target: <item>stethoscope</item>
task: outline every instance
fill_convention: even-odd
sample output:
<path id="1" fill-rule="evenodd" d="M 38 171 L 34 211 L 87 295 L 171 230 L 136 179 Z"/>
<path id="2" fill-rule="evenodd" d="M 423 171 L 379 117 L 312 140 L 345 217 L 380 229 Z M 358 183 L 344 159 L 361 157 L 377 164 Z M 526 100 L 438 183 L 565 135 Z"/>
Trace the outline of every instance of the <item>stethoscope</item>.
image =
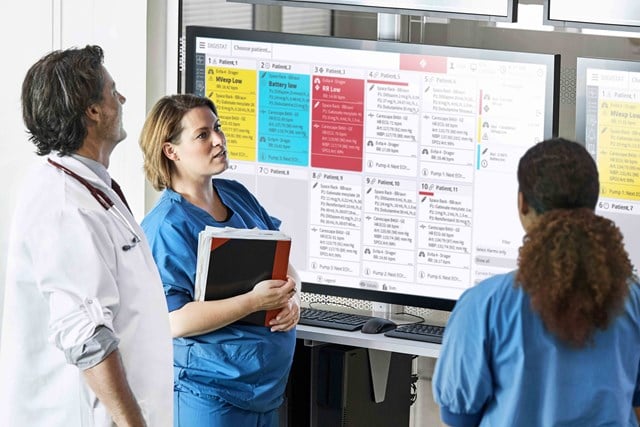
<path id="1" fill-rule="evenodd" d="M 111 213 L 114 217 L 124 225 L 133 236 L 130 243 L 122 246 L 122 251 L 127 251 L 135 247 L 140 241 L 140 239 L 129 221 L 106 194 L 100 189 L 95 187 L 88 181 L 70 169 L 54 161 L 49 158 L 48 161 L 51 165 L 57 168 L 78 181 L 83 185 L 106 211 Z"/>

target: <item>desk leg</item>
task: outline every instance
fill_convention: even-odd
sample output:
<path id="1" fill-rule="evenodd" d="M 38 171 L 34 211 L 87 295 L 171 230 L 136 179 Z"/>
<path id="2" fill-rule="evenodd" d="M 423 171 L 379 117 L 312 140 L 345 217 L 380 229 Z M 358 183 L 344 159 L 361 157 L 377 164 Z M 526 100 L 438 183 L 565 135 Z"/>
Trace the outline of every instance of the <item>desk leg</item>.
<path id="1" fill-rule="evenodd" d="M 319 422 L 318 408 L 316 404 L 317 400 L 318 380 L 317 371 L 318 373 L 319 354 L 320 348 L 328 344 L 310 340 L 304 340 L 304 346 L 309 348 L 309 380 L 310 384 L 309 393 L 309 427 L 316 427 L 320 425 Z"/>
<path id="2" fill-rule="evenodd" d="M 369 362 L 375 402 L 380 403 L 385 400 L 391 359 L 391 352 L 382 350 L 368 349 Z"/>
<path id="3" fill-rule="evenodd" d="M 408 427 L 410 422 L 410 383 L 412 359 L 409 355 L 377 350 L 329 344 L 311 340 L 298 340 L 294 365 L 293 374 L 290 378 L 291 415 L 288 425 L 292 427 L 335 427 L 341 425 L 347 427 L 397 426 Z"/>

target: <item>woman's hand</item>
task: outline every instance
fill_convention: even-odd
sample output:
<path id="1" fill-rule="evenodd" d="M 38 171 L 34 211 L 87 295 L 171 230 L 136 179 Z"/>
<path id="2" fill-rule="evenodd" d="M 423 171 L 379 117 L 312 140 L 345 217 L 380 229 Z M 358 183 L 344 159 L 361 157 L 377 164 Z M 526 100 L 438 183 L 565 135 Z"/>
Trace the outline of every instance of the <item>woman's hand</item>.
<path id="1" fill-rule="evenodd" d="M 253 299 L 254 311 L 279 309 L 280 308 L 285 308 L 291 298 L 295 293 L 295 282 L 290 277 L 286 280 L 265 280 L 257 283 L 249 293 Z"/>
<path id="2" fill-rule="evenodd" d="M 243 318 L 250 313 L 263 310 L 269 310 L 288 309 L 290 299 L 295 296 L 295 281 L 289 278 L 288 280 L 265 280 L 256 284 L 252 290 L 246 293 L 222 300 L 202 301 L 189 302 L 179 309 L 168 313 L 173 337 L 186 337 L 204 334 L 221 328 Z M 286 316 L 285 327 L 290 329 L 291 316 Z M 283 316 L 280 312 L 277 316 Z"/>
<path id="3" fill-rule="evenodd" d="M 297 292 L 291 296 L 286 305 L 278 314 L 275 318 L 270 321 L 271 331 L 275 332 L 279 331 L 284 332 L 291 330 L 296 326 L 300 318 L 300 302 L 299 295 Z"/>

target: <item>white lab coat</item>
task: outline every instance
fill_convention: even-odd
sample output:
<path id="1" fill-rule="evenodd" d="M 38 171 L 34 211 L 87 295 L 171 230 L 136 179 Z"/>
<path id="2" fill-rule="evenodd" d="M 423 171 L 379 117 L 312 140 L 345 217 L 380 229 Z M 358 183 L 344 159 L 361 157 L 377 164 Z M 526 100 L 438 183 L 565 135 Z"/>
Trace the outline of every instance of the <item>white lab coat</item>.
<path id="1" fill-rule="evenodd" d="M 29 176 L 16 210 L 9 244 L 2 340 L 0 347 L 0 427 L 38 427 L 109 426 L 113 424 L 105 409 L 86 384 L 80 369 L 67 363 L 61 350 L 82 344 L 93 333 L 96 326 L 103 325 L 111 329 L 120 340 L 119 347 L 128 381 L 150 427 L 172 426 L 173 381 L 172 348 L 167 309 L 160 278 L 143 232 L 114 191 L 108 187 L 87 167 L 73 158 L 52 156 L 53 160 L 68 167 L 104 191 L 127 217 L 142 241 L 128 252 L 121 249 L 132 237 L 124 225 L 104 209 L 78 181 L 43 161 Z"/>

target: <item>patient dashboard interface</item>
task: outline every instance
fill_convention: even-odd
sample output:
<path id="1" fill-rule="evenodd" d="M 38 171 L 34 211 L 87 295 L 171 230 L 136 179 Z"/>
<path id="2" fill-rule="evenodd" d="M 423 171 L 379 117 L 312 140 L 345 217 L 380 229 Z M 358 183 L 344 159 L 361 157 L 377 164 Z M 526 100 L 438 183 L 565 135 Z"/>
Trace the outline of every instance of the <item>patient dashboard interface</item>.
<path id="1" fill-rule="evenodd" d="M 291 260 L 305 282 L 416 295 L 427 295 L 456 300 L 466 288 L 489 276 L 514 269 L 523 235 L 517 212 L 517 164 L 523 153 L 549 133 L 549 74 L 554 72 L 546 62 L 502 60 L 299 45 L 292 43 L 204 37 L 197 37 L 193 89 L 196 94 L 209 97 L 216 103 L 228 143 L 230 168 L 222 177 L 240 181 L 250 189 L 270 214 L 283 220 L 281 230 L 292 236 Z"/>

